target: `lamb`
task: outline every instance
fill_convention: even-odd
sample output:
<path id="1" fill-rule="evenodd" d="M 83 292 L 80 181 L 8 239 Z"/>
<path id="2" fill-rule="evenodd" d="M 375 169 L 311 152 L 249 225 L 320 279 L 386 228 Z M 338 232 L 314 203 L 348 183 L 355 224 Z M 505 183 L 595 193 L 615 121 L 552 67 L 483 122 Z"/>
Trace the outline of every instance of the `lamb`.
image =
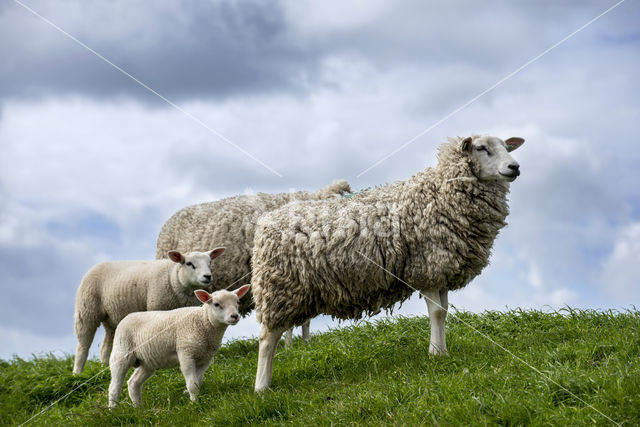
<path id="1" fill-rule="evenodd" d="M 284 330 L 320 314 L 327 314 L 340 319 L 356 319 L 379 312 L 409 298 L 415 288 L 425 297 L 431 324 L 430 354 L 446 354 L 444 325 L 448 306 L 448 292 L 466 286 L 488 263 L 492 245 L 508 214 L 507 196 L 510 183 L 520 174 L 519 165 L 509 153 L 523 144 L 523 138 L 509 138 L 505 142 L 495 136 L 475 136 L 452 139 L 440 146 L 437 167 L 423 170 L 407 180 L 361 192 L 351 197 L 322 201 L 296 201 L 262 216 L 257 225 L 252 259 L 254 271 L 251 282 L 258 321 L 263 324 L 259 339 L 259 356 L 255 390 L 260 392 L 269 388 L 276 345 Z"/>
<path id="2" fill-rule="evenodd" d="M 237 196 L 217 201 L 188 206 L 175 213 L 163 226 L 157 240 L 156 259 L 165 258 L 168 251 L 173 249 L 183 251 L 200 251 L 210 247 L 214 242 L 228 247 L 225 257 L 217 262 L 219 269 L 212 282 L 212 289 L 236 288 L 240 283 L 249 282 L 251 273 L 251 253 L 253 246 L 255 225 L 259 216 L 268 211 L 273 210 L 293 200 L 319 200 L 330 199 L 350 192 L 350 187 L 346 180 L 337 180 L 318 192 L 298 192 L 274 194 L 264 194 Z M 240 311 L 244 315 L 252 310 L 252 298 L 245 298 L 241 304 Z M 303 331 L 303 338 L 308 339 L 308 325 Z"/>
<path id="3" fill-rule="evenodd" d="M 134 406 L 140 405 L 143 384 L 157 369 L 173 367 L 179 365 L 185 380 L 190 399 L 195 402 L 202 383 L 204 374 L 221 345 L 222 339 L 228 325 L 235 325 L 239 322 L 238 300 L 247 293 L 250 285 L 245 285 L 233 292 L 222 290 L 211 293 L 201 290 L 194 291 L 197 299 L 203 303 L 201 307 L 189 307 L 179 308 L 169 311 L 150 311 L 129 314 L 117 327 L 115 335 L 113 352 L 110 357 L 111 381 L 109 389 L 109 408 L 117 406 L 124 378 L 130 367 L 137 366 L 128 383 L 128 391 Z"/>
<path id="4" fill-rule="evenodd" d="M 184 255 L 177 251 L 168 251 L 169 260 L 137 261 L 116 261 L 100 263 L 90 269 L 83 278 L 77 291 L 74 320 L 78 343 L 73 372 L 78 375 L 83 371 L 87 355 L 97 329 L 101 322 L 106 330 L 101 349 L 101 361 L 106 364 L 109 360 L 116 327 L 129 313 L 152 310 L 169 310 L 181 307 L 199 305 L 199 301 L 193 294 L 194 290 L 200 288 L 211 289 L 212 281 L 211 261 L 219 256 L 226 250 L 223 246 L 206 252 L 191 252 Z"/>

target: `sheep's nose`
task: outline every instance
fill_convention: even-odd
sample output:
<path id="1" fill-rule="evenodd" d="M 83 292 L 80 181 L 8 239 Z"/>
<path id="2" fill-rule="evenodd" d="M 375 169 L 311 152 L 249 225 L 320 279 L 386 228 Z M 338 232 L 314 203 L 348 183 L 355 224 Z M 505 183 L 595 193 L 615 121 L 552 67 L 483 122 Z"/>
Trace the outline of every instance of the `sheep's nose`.
<path id="1" fill-rule="evenodd" d="M 203 275 L 203 279 L 207 282 L 209 282 L 210 281 L 212 276 L 210 275 Z"/>
<path id="2" fill-rule="evenodd" d="M 519 164 L 515 163 L 513 163 L 508 165 L 508 168 L 514 171 L 516 175 L 520 175 L 520 171 L 519 168 L 520 168 Z"/>
<path id="3" fill-rule="evenodd" d="M 239 319 L 239 315 L 237 314 L 232 314 L 229 316 L 230 318 L 233 322 L 237 322 Z"/>

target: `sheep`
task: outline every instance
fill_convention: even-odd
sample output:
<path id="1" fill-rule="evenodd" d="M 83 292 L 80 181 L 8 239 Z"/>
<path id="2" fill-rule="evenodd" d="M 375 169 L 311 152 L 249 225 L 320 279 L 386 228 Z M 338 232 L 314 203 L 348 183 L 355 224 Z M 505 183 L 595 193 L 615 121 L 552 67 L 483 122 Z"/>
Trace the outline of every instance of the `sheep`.
<path id="1" fill-rule="evenodd" d="M 107 364 L 110 356 L 115 329 L 121 320 L 130 313 L 141 311 L 158 310 L 169 310 L 181 307 L 199 305 L 198 299 L 192 294 L 194 290 L 200 288 L 211 289 L 212 280 L 211 261 L 219 256 L 226 250 L 223 246 L 206 252 L 191 252 L 184 255 L 178 251 L 168 251 L 169 260 L 135 261 L 113 261 L 100 263 L 91 268 L 83 278 L 77 290 L 74 316 L 75 332 L 78 338 L 78 343 L 73 371 L 77 375 L 83 371 L 87 356 L 96 331 L 101 322 L 105 329 L 105 333 L 100 356 L 102 363 Z"/>
<path id="2" fill-rule="evenodd" d="M 245 285 L 234 291 L 219 290 L 210 294 L 202 289 L 194 291 L 196 297 L 203 305 L 199 307 L 185 307 L 167 311 L 153 311 L 132 313 L 125 317 L 116 329 L 113 352 L 110 357 L 111 381 L 108 393 L 109 408 L 115 407 L 119 399 L 123 381 L 130 367 L 136 366 L 135 371 L 127 382 L 129 395 L 134 406 L 140 406 L 143 383 L 158 369 L 179 366 L 184 378 L 191 401 L 195 402 L 202 383 L 204 374 L 221 345 L 222 339 L 228 325 L 235 325 L 239 322 L 238 300 L 248 292 L 250 285 Z"/>
<path id="3" fill-rule="evenodd" d="M 346 180 L 337 180 L 318 192 L 297 192 L 274 194 L 264 194 L 237 196 L 217 201 L 188 206 L 175 213 L 162 227 L 157 240 L 156 259 L 166 258 L 167 251 L 173 249 L 182 251 L 205 250 L 215 242 L 228 247 L 225 257 L 217 262 L 219 268 L 212 281 L 213 289 L 235 288 L 238 283 L 248 282 L 251 274 L 251 254 L 256 221 L 263 213 L 277 208 L 293 200 L 329 199 L 350 192 L 350 187 Z M 252 310 L 252 298 L 246 298 L 241 302 L 240 311 L 244 316 Z M 303 338 L 308 339 L 308 325 L 303 331 Z"/>
<path id="4" fill-rule="evenodd" d="M 504 141 L 496 137 L 475 135 L 467 138 L 450 139 L 439 147 L 437 166 L 422 171 L 405 181 L 363 191 L 351 197 L 323 201 L 296 201 L 262 216 L 257 224 L 252 258 L 253 266 L 252 288 L 258 321 L 263 324 L 259 338 L 259 356 L 255 387 L 257 393 L 269 388 L 276 345 L 284 330 L 320 314 L 327 314 L 340 319 L 358 319 L 365 315 L 372 315 L 410 297 L 415 287 L 426 300 L 431 326 L 430 355 L 446 354 L 444 323 L 448 306 L 448 291 L 463 288 L 487 266 L 492 245 L 508 214 L 507 196 L 510 183 L 520 174 L 519 165 L 508 153 L 523 144 L 523 138 L 510 138 Z"/>

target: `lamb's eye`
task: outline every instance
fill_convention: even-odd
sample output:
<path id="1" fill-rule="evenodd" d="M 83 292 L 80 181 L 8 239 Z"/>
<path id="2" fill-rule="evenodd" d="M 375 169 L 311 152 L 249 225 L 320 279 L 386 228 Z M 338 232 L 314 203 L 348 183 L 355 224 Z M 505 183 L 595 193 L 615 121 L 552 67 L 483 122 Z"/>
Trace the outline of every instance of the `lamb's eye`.
<path id="1" fill-rule="evenodd" d="M 214 307 L 219 308 L 221 308 L 221 306 L 218 302 L 214 302 Z"/>
<path id="2" fill-rule="evenodd" d="M 193 263 L 189 262 L 187 262 L 186 265 L 192 267 L 194 269 L 195 269 L 195 265 L 194 267 Z"/>

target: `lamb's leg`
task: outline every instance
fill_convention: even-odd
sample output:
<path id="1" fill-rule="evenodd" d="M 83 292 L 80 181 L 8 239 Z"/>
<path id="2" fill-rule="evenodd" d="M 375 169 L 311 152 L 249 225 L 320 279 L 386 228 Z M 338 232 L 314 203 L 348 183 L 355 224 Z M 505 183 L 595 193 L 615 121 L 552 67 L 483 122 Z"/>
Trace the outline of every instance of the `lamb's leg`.
<path id="1" fill-rule="evenodd" d="M 198 378 L 198 374 L 195 361 L 189 356 L 183 353 L 179 353 L 178 356 L 181 371 L 185 379 L 186 386 L 190 396 L 191 401 L 194 402 L 197 400 L 197 396 L 199 392 L 200 387 L 200 383 Z"/>
<path id="2" fill-rule="evenodd" d="M 88 320 L 80 321 L 76 315 L 75 328 L 78 339 L 78 343 L 74 365 L 73 374 L 76 375 L 80 374 L 83 370 L 87 359 L 89 350 L 99 324 L 99 322 L 93 322 Z"/>
<path id="3" fill-rule="evenodd" d="M 107 365 L 108 367 L 110 355 L 112 350 L 114 336 L 115 332 L 115 328 L 113 328 L 105 322 L 103 322 L 103 326 L 105 330 L 105 334 L 101 348 L 101 352 L 100 357 L 102 364 Z"/>
<path id="4" fill-rule="evenodd" d="M 200 390 L 203 383 L 203 381 L 204 375 L 207 369 L 211 362 L 205 364 L 200 366 L 196 366 L 196 381 L 198 389 L 199 390 Z"/>
<path id="5" fill-rule="evenodd" d="M 144 382 L 156 371 L 142 365 L 137 368 L 127 382 L 129 395 L 131 399 L 134 406 L 139 406 L 141 402 L 142 393 L 142 389 Z"/>
<path id="6" fill-rule="evenodd" d="M 278 329 L 270 330 L 267 326 L 263 325 L 260 335 L 259 342 L 259 355 L 255 386 L 255 392 L 261 392 L 267 389 L 270 384 L 272 376 L 273 360 L 278 342 L 283 332 L 283 329 Z"/>
<path id="7" fill-rule="evenodd" d="M 293 327 L 287 329 L 285 335 L 285 344 L 288 348 L 292 343 L 293 339 Z"/>
<path id="8" fill-rule="evenodd" d="M 124 357 L 116 361 L 112 361 L 110 365 L 111 375 L 111 382 L 109 388 L 109 407 L 114 408 L 117 404 L 119 400 L 122 386 L 124 379 L 129 368 L 130 367 L 129 362 L 126 357 Z"/>
<path id="9" fill-rule="evenodd" d="M 422 294 L 426 300 L 431 326 L 431 333 L 429 353 L 433 355 L 441 355 L 446 353 L 445 335 L 444 324 L 448 306 L 447 291 L 431 290 L 422 292 Z"/>
<path id="10" fill-rule="evenodd" d="M 310 319 L 308 319 L 302 326 L 302 338 L 304 342 L 308 342 L 310 338 Z"/>

